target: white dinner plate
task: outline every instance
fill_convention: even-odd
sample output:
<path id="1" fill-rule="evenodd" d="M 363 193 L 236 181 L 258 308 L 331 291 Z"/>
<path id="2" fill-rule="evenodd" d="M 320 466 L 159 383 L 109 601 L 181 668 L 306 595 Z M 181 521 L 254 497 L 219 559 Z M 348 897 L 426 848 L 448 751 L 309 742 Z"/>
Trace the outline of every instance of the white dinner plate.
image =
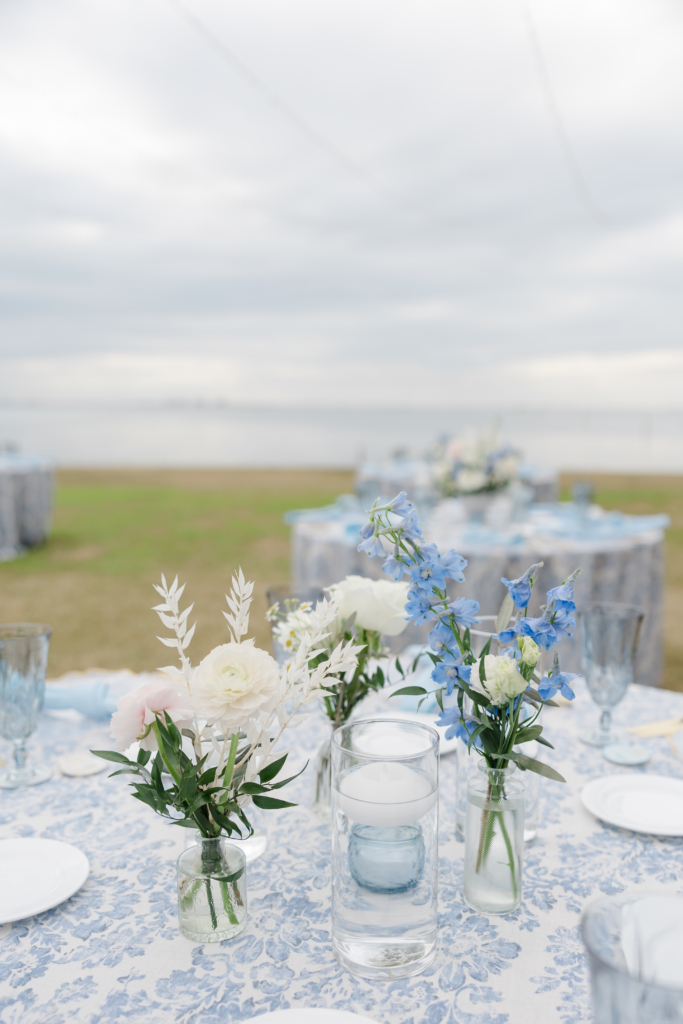
<path id="1" fill-rule="evenodd" d="M 83 885 L 89 874 L 89 862 L 85 855 L 74 846 L 55 840 L 35 838 L 0 839 L 0 876 L 3 882 L 0 892 L 0 924 L 23 920 L 52 908 L 69 898 Z"/>
<path id="2" fill-rule="evenodd" d="M 294 1009 L 278 1010 L 251 1018 L 252 1024 L 377 1024 L 377 1022 L 365 1016 L 361 1016 L 348 1011 L 323 1008 L 300 1008 Z"/>
<path id="3" fill-rule="evenodd" d="M 651 774 L 628 774 L 602 776 L 588 783 L 581 791 L 582 802 L 589 811 L 604 822 L 634 831 L 654 835 L 674 837 L 683 837 L 683 780 Z"/>

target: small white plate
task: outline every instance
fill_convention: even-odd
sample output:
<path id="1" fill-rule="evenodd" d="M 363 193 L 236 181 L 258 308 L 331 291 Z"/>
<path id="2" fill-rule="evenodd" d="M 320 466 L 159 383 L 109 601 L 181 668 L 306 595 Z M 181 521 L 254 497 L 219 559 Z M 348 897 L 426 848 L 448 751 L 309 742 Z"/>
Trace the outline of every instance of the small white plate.
<path id="1" fill-rule="evenodd" d="M 74 846 L 55 840 L 35 838 L 0 839 L 0 876 L 4 880 L 0 892 L 0 924 L 23 920 L 52 908 L 69 898 L 83 885 L 89 874 L 89 862 L 83 853 Z"/>
<path id="2" fill-rule="evenodd" d="M 683 837 L 683 780 L 651 774 L 630 774 L 602 776 L 588 783 L 581 791 L 582 802 L 589 811 L 604 822 L 637 832 L 661 836 Z"/>
<path id="3" fill-rule="evenodd" d="M 296 1009 L 277 1010 L 263 1015 L 259 1015 L 250 1019 L 255 1024 L 378 1024 L 374 1020 L 348 1011 L 323 1008 L 300 1008 Z"/>

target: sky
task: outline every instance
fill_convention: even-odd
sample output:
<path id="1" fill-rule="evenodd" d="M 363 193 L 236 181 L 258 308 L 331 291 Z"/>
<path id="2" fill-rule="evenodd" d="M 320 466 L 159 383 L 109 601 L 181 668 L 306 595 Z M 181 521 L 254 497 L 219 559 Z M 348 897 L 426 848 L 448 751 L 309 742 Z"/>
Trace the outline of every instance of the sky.
<path id="1" fill-rule="evenodd" d="M 99 404 L 218 402 L 233 405 L 521 409 L 683 409 L 683 60 L 683 6 L 671 0 L 228 0 L 0 0 L 0 403 Z"/>

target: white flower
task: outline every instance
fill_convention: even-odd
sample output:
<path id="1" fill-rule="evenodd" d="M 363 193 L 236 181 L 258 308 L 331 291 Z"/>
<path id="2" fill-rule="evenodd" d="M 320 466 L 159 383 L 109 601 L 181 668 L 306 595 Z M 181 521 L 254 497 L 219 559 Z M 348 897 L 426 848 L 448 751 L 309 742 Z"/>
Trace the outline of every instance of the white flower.
<path id="1" fill-rule="evenodd" d="M 472 666 L 470 681 L 472 688 L 490 698 L 493 703 L 497 705 L 504 704 L 526 690 L 529 684 L 519 672 L 515 660 L 506 656 L 487 655 L 484 660 L 486 681 L 482 684 L 480 680 L 480 660 L 476 661 Z"/>
<path id="2" fill-rule="evenodd" d="M 463 468 L 456 475 L 455 480 L 458 490 L 464 493 L 472 493 L 481 490 L 487 485 L 488 481 L 486 474 L 482 471 L 477 469 Z"/>
<path id="3" fill-rule="evenodd" d="M 265 709 L 272 709 L 279 698 L 280 688 L 279 670 L 276 661 L 266 652 L 253 646 L 253 639 L 239 643 L 230 643 L 217 647 L 206 656 L 196 669 L 192 684 L 193 705 L 196 711 L 211 722 L 220 721 L 225 729 L 234 731 Z"/>
<path id="4" fill-rule="evenodd" d="M 533 639 L 529 637 L 519 637 L 516 644 L 521 652 L 521 662 L 526 665 L 534 667 L 540 659 L 541 651 L 539 647 Z"/>
<path id="5" fill-rule="evenodd" d="M 355 613 L 355 624 L 361 628 L 378 632 L 387 636 L 396 636 L 403 632 L 408 624 L 405 611 L 409 582 L 393 582 L 389 580 L 375 580 L 353 575 L 347 577 L 339 583 L 328 588 L 338 603 L 338 615 L 345 620 Z"/>
<path id="6" fill-rule="evenodd" d="M 298 648 L 303 637 L 306 632 L 311 632 L 313 621 L 313 608 L 311 602 L 302 602 L 300 606 L 287 614 L 283 619 L 275 620 L 272 629 L 273 636 L 287 655 L 293 654 Z"/>

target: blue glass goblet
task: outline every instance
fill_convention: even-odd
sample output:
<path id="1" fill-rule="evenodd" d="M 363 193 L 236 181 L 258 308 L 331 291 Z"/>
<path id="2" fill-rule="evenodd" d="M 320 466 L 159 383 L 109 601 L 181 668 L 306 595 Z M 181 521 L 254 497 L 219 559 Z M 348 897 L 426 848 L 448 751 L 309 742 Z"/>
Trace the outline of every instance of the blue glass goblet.
<path id="1" fill-rule="evenodd" d="M 39 784 L 51 778 L 52 770 L 44 766 L 34 766 L 27 763 L 26 740 L 35 730 L 43 704 L 49 642 L 52 630 L 49 626 L 30 623 L 0 625 L 0 735 L 14 744 L 14 764 L 0 771 L 0 788 L 10 789 Z"/>

